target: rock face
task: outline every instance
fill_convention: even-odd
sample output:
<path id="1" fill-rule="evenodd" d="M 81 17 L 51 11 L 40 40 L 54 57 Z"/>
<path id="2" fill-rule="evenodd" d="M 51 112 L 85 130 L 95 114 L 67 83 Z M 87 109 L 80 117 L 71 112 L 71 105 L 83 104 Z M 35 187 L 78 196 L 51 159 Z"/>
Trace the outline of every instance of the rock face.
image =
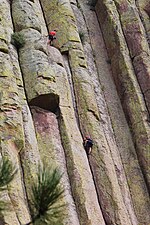
<path id="1" fill-rule="evenodd" d="M 69 225 L 150 225 L 150 96 L 150 24 L 149 20 L 150 12 L 150 3 L 145 0 L 130 1 L 124 0 L 77 0 L 50 0 L 0 0 L 0 7 L 0 150 L 0 157 L 6 156 L 15 164 L 18 171 L 8 190 L 4 191 L 0 194 L 10 205 L 10 211 L 3 211 L 0 220 L 4 224 L 13 225 L 26 224 L 30 222 L 32 213 L 31 188 L 39 163 L 44 161 L 59 167 L 63 174 L 62 183 L 64 190 L 63 202 L 66 204 L 65 211 L 66 216 L 62 224 Z M 90 135 L 94 141 L 91 155 L 87 156 L 83 146 L 83 139 L 85 135 Z M 25 45 L 18 49 L 12 44 L 11 35 L 18 32 L 25 38 Z M 53 41 L 53 47 L 47 44 L 47 35 L 49 30 L 57 29 L 57 39 Z"/>

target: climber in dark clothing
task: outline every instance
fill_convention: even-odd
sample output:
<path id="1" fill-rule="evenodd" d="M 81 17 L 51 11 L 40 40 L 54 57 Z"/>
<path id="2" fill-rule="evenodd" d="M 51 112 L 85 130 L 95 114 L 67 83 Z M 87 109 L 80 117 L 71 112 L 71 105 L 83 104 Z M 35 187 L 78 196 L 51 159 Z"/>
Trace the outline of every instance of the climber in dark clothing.
<path id="1" fill-rule="evenodd" d="M 87 154 L 88 155 L 91 153 L 93 144 L 93 140 L 88 136 L 87 135 L 84 139 L 83 144 Z"/>
<path id="2" fill-rule="evenodd" d="M 49 42 L 48 42 L 51 46 L 53 41 L 53 40 L 57 38 L 55 37 L 56 35 L 56 30 L 53 31 L 50 31 L 48 36 Z"/>

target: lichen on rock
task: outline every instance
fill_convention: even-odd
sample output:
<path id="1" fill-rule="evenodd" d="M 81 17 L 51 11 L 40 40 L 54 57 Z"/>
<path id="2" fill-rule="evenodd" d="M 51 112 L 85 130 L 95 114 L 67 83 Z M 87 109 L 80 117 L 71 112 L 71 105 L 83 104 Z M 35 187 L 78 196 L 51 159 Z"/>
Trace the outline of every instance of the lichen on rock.
<path id="1" fill-rule="evenodd" d="M 150 201 L 148 192 L 150 179 L 149 160 L 150 143 L 149 114 L 149 74 L 150 70 L 149 57 L 149 3 L 145 0 L 136 1 L 118 0 L 87 1 L 83 0 L 50 0 L 15 0 L 11 1 L 3 0 L 0 3 L 0 138 L 1 157 L 6 156 L 11 160 L 18 170 L 17 174 L 10 184 L 8 189 L 0 194 L 9 204 L 11 209 L 8 213 L 2 210 L 3 222 L 9 225 L 28 224 L 33 218 L 34 205 L 32 201 L 32 186 L 38 170 L 38 165 L 44 162 L 58 166 L 63 174 L 61 183 L 64 188 L 64 195 L 61 200 L 65 205 L 64 211 L 65 218 L 60 224 L 69 225 L 104 225 L 108 224 L 115 225 L 150 225 L 150 217 L 149 213 Z M 87 155 L 83 145 L 83 139 L 86 135 L 91 136 L 94 142 L 91 155 Z M 48 32 L 52 30 L 56 30 L 56 37 L 51 46 L 48 42 Z M 12 40 L 15 35 L 24 39 L 23 45 L 17 45 Z"/>

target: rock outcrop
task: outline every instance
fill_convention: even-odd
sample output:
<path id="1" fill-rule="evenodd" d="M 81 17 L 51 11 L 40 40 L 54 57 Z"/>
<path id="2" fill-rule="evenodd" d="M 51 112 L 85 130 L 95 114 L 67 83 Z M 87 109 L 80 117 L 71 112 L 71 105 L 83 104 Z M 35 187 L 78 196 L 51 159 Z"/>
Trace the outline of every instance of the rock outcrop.
<path id="1" fill-rule="evenodd" d="M 64 189 L 64 195 L 62 201 L 65 205 L 65 218 L 62 224 L 71 225 L 149 225 L 150 221 L 150 93 L 150 56 L 149 39 L 150 25 L 149 21 L 150 11 L 150 4 L 145 0 L 138 1 L 116 0 L 70 0 L 11 0 L 13 1 L 4 0 L 0 2 L 0 114 L 0 158 L 7 156 L 15 165 L 18 170 L 17 174 L 7 190 L 0 193 L 2 198 L 9 202 L 11 211 L 2 211 L 0 219 L 3 224 L 14 225 L 22 225 L 31 222 L 33 208 L 31 192 L 32 184 L 38 168 L 39 163 L 45 162 L 58 167 L 63 174 L 61 182 Z M 87 156 L 83 144 L 84 135 L 90 135 L 94 141 L 91 155 Z M 25 38 L 24 46 L 17 49 L 12 41 L 12 35 L 17 32 Z M 47 43 L 48 31 L 57 29 L 57 37 L 52 46 Z"/>

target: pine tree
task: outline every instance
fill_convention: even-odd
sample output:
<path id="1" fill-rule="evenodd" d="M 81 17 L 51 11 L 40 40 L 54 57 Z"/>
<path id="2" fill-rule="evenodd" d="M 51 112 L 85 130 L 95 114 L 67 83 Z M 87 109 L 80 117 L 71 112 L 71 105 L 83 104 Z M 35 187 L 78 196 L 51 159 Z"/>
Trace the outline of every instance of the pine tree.
<path id="1" fill-rule="evenodd" d="M 12 181 L 14 177 L 17 172 L 17 171 L 10 160 L 8 158 L 4 157 L 2 157 L 4 158 L 0 160 L 0 191 L 6 190 L 7 189 L 7 185 Z M 3 209 L 4 211 L 7 207 L 7 203 L 1 200 L 0 201 L 0 213 Z"/>
<path id="2" fill-rule="evenodd" d="M 60 203 L 60 200 L 64 191 L 61 185 L 60 186 L 60 182 L 62 175 L 59 171 L 58 168 L 51 168 L 51 167 L 44 164 L 43 168 L 40 165 L 38 171 L 37 175 L 37 179 L 33 182 L 32 189 L 32 202 L 34 210 L 34 214 L 32 218 L 32 221 L 25 225 L 34 224 L 42 224 L 61 225 L 62 223 L 63 217 L 63 213 L 62 208 L 63 210 L 64 205 Z"/>

